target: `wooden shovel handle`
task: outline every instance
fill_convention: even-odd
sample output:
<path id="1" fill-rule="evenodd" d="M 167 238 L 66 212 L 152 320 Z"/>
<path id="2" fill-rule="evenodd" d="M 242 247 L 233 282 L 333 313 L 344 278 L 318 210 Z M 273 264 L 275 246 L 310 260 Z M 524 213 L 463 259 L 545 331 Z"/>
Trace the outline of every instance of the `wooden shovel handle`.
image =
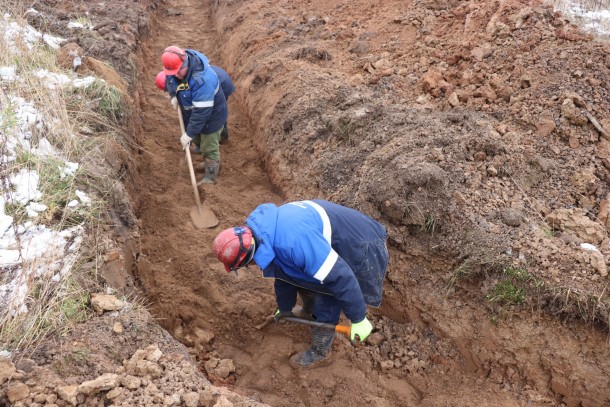
<path id="1" fill-rule="evenodd" d="M 187 164 L 189 169 L 191 181 L 194 193 L 196 203 L 199 215 L 203 217 L 202 212 L 199 193 L 198 191 L 197 184 L 192 163 L 192 160 L 190 152 L 190 148 L 189 146 L 185 149 L 186 153 Z M 185 131 L 181 109 L 179 106 L 177 108 L 181 130 L 184 135 Z"/>

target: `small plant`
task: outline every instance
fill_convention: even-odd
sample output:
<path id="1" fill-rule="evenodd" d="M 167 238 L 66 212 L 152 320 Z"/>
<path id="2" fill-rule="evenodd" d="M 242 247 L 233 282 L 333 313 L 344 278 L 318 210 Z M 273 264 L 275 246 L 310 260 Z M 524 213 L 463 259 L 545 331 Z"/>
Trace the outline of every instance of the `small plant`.
<path id="1" fill-rule="evenodd" d="M 102 116 L 115 122 L 121 122 L 125 117 L 126 104 L 122 93 L 115 87 L 102 80 L 96 79 L 94 82 L 80 90 L 89 99 L 97 103 L 97 110 Z M 73 106 L 74 109 L 78 109 L 78 106 Z"/>
<path id="2" fill-rule="evenodd" d="M 540 228 L 541 229 L 546 237 L 548 238 L 552 238 L 554 236 L 554 232 L 552 228 L 544 226 Z"/>
<path id="3" fill-rule="evenodd" d="M 16 120 L 14 107 L 9 103 L 4 103 L 0 111 L 0 134 L 1 132 L 4 136 L 8 130 L 14 128 L 16 124 Z"/>
<path id="4" fill-rule="evenodd" d="M 489 302 L 503 304 L 501 305 L 519 304 L 523 304 L 525 300 L 525 289 L 516 287 L 510 280 L 503 280 L 495 285 L 491 290 L 491 291 L 486 297 Z"/>
<path id="5" fill-rule="evenodd" d="M 457 282 L 463 279 L 467 278 L 473 274 L 472 266 L 472 262 L 467 259 L 459 265 L 451 274 L 448 284 L 448 289 L 453 288 Z"/>
<path id="6" fill-rule="evenodd" d="M 517 267 L 511 266 L 508 267 L 504 269 L 504 274 L 507 276 L 512 277 L 519 281 L 528 281 L 531 277 L 529 273 L 525 269 Z"/>
<path id="7" fill-rule="evenodd" d="M 430 214 L 426 215 L 424 223 L 422 227 L 424 231 L 425 231 L 430 234 L 434 234 L 434 233 L 436 226 L 436 218 L 433 214 Z"/>
<path id="8" fill-rule="evenodd" d="M 76 18 L 73 22 L 81 25 L 88 28 L 92 26 L 92 23 L 90 19 L 86 16 L 78 16 L 80 17 Z"/>
<path id="9" fill-rule="evenodd" d="M 62 300 L 59 305 L 59 310 L 62 316 L 67 320 L 77 322 L 82 322 L 86 320 L 87 314 L 87 306 L 88 296 L 83 295 L 75 297 L 67 297 Z"/>
<path id="10" fill-rule="evenodd" d="M 505 256 L 495 256 L 491 255 L 486 251 L 482 250 L 481 252 L 472 255 L 464 260 L 452 273 L 449 279 L 448 288 L 450 289 L 459 281 L 463 279 L 468 278 L 477 274 L 491 272 L 496 273 L 502 270 L 506 269 L 509 259 Z"/>
<path id="11" fill-rule="evenodd" d="M 332 134 L 336 136 L 338 140 L 346 142 L 352 145 L 354 133 L 358 126 L 351 119 L 347 118 L 340 118 L 336 120 L 328 120 L 325 124 L 328 131 Z"/>

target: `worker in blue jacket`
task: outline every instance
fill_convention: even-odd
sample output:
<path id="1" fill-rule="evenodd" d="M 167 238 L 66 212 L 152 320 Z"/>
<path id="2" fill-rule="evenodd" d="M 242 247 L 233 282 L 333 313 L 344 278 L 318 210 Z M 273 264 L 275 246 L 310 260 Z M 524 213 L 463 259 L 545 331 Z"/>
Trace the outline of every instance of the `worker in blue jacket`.
<path id="1" fill-rule="evenodd" d="M 230 95 L 234 93 L 235 89 L 235 86 L 232 81 L 229 74 L 221 68 L 210 64 L 210 66 L 217 75 L 220 82 L 220 86 L 225 96 L 227 104 L 227 111 L 228 109 L 228 100 Z M 155 79 L 157 87 L 161 90 L 167 92 L 166 76 L 165 71 L 160 71 L 157 75 Z M 226 121 L 220 136 L 219 144 L 224 144 L 228 142 L 228 124 Z M 192 146 L 193 147 L 192 151 L 199 154 L 201 151 L 200 147 L 194 139 Z"/>
<path id="2" fill-rule="evenodd" d="M 228 117 L 228 113 L 226 99 L 217 74 L 210 66 L 207 57 L 198 51 L 188 49 L 184 50 L 176 46 L 169 46 L 162 52 L 162 61 L 166 78 L 166 88 L 171 98 L 172 107 L 181 109 L 185 126 L 185 132 L 180 139 L 183 149 L 187 148 L 193 140 L 199 145 L 205 161 L 205 174 L 200 183 L 213 183 L 217 182 L 220 166 L 220 150 L 219 145 L 220 135 Z"/>
<path id="3" fill-rule="evenodd" d="M 374 328 L 366 316 L 366 304 L 378 307 L 382 299 L 382 285 L 388 263 L 387 236 L 385 227 L 371 218 L 355 210 L 323 200 L 292 202 L 279 206 L 269 203 L 258 206 L 246 220 L 246 225 L 223 230 L 216 238 L 213 247 L 218 259 L 224 264 L 227 271 L 236 270 L 254 261 L 263 271 L 263 277 L 273 278 L 278 309 L 276 313 L 277 318 L 291 315 L 299 292 L 305 310 L 311 309 L 312 316 L 316 321 L 334 324 L 338 323 L 341 310 L 351 322 L 351 340 L 365 341 Z M 309 367 L 320 364 L 330 351 L 334 336 L 334 331 L 312 328 L 312 344 L 307 350 L 291 357 L 291 365 L 295 367 Z"/>
<path id="4" fill-rule="evenodd" d="M 226 71 L 219 67 L 213 65 L 209 65 L 214 71 L 217 75 L 226 100 L 228 105 L 228 100 L 230 95 L 235 91 L 235 87 L 229 75 Z M 220 144 L 224 144 L 228 142 L 228 135 L 229 137 L 228 129 L 228 124 L 226 121 L 220 136 Z"/>

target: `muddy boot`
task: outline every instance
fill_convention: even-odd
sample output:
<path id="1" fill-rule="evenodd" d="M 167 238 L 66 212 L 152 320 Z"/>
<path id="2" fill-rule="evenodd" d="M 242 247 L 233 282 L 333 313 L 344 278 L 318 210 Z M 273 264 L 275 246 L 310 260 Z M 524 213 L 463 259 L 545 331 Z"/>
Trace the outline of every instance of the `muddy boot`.
<path id="1" fill-rule="evenodd" d="M 224 144 L 228 143 L 228 139 L 229 135 L 227 126 L 225 125 L 220 135 L 219 145 L 220 144 Z"/>
<path id="2" fill-rule="evenodd" d="M 204 176 L 202 180 L 198 182 L 198 185 L 207 184 L 212 184 L 216 183 L 218 176 L 220 166 L 220 162 L 216 160 L 206 159 L 205 160 L 205 172 Z"/>
<path id="3" fill-rule="evenodd" d="M 311 347 L 300 353 L 292 356 L 290 359 L 290 366 L 296 369 L 301 368 L 310 368 L 326 366 L 331 363 L 330 353 L 334 337 L 334 331 L 328 329 L 314 328 L 312 330 L 312 343 Z"/>

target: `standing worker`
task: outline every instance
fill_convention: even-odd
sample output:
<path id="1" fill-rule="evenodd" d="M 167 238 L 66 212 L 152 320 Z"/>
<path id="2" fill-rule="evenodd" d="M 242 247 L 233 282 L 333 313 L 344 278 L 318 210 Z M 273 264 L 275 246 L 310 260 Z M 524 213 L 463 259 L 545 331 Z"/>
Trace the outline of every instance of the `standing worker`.
<path id="1" fill-rule="evenodd" d="M 366 304 L 378 307 L 382 299 L 382 285 L 388 263 L 387 236 L 385 227 L 371 218 L 355 210 L 323 200 L 312 200 L 287 203 L 279 207 L 270 203 L 260 205 L 248 216 L 245 226 L 235 227 L 224 230 L 214 239 L 213 250 L 228 272 L 246 266 L 253 260 L 263 270 L 263 277 L 275 278 L 274 284 L 277 303 L 276 319 L 291 315 L 299 292 L 303 302 L 303 310 L 312 312 L 312 317 L 319 322 L 337 324 L 342 310 L 351 323 L 351 340 L 365 341 L 374 327 L 366 317 Z M 321 363 L 330 352 L 335 332 L 312 326 L 312 343 L 308 349 L 291 357 L 290 362 L 293 367 L 312 367 Z"/>
<path id="2" fill-rule="evenodd" d="M 226 71 L 219 67 L 213 65 L 209 65 L 214 71 L 219 79 L 221 87 L 225 96 L 227 103 L 228 108 L 228 100 L 230 95 L 235 91 L 235 87 L 229 75 Z M 220 136 L 220 144 L 224 144 L 228 142 L 229 133 L 228 130 L 228 124 L 226 121 Z"/>
<path id="3" fill-rule="evenodd" d="M 186 131 L 180 139 L 183 149 L 187 149 L 192 141 L 199 145 L 204 159 L 205 174 L 202 180 L 197 184 L 217 183 L 220 166 L 220 150 L 219 145 L 220 135 L 228 117 L 228 111 L 225 96 L 216 73 L 210 66 L 207 57 L 198 51 L 188 49 L 184 50 L 176 46 L 169 46 L 163 52 L 161 57 L 166 77 L 166 82 L 165 86 L 171 98 L 171 103 L 174 108 L 180 107 Z"/>
<path id="4" fill-rule="evenodd" d="M 220 86 L 222 89 L 225 96 L 225 100 L 227 101 L 227 110 L 228 108 L 228 100 L 230 95 L 235 91 L 235 87 L 229 75 L 226 71 L 219 67 L 213 65 L 209 65 L 214 71 L 217 75 L 220 82 Z M 166 76 L 165 71 L 162 71 L 157 74 L 156 79 L 156 84 L 159 89 L 165 92 L 167 91 L 166 84 Z M 228 124 L 226 121 L 220 136 L 220 144 L 225 144 L 228 140 Z M 195 148 L 195 152 L 199 153 L 200 149 L 197 144 L 193 143 L 196 147 Z"/>

